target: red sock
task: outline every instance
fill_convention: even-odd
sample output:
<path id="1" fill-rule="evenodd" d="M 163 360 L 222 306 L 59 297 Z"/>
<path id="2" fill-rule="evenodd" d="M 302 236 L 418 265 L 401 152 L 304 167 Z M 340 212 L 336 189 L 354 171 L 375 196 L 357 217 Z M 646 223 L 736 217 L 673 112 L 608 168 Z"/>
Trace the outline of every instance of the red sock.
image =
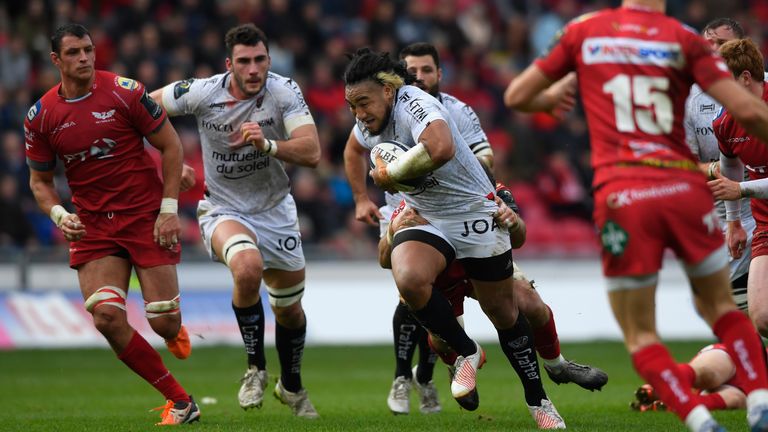
<path id="1" fill-rule="evenodd" d="M 768 388 L 768 377 L 762 343 L 754 327 L 748 317 L 738 310 L 734 310 L 721 316 L 713 326 L 714 333 L 732 354 L 736 365 L 736 375 L 741 383 L 746 394 L 750 394 L 754 390 Z"/>
<path id="2" fill-rule="evenodd" d="M 547 304 L 547 307 L 550 317 L 546 323 L 540 327 L 533 329 L 533 332 L 535 348 L 538 353 L 543 359 L 551 360 L 560 356 L 561 352 L 553 313 Z"/>
<path id="3" fill-rule="evenodd" d="M 117 357 L 137 374 L 154 387 L 168 400 L 189 402 L 190 398 L 186 392 L 167 369 L 164 365 L 160 356 L 138 332 L 134 331 L 133 335 L 129 343 L 125 348 Z"/>
<path id="4" fill-rule="evenodd" d="M 680 364 L 676 364 L 681 377 L 683 380 L 683 384 L 688 388 L 693 387 L 695 382 L 696 374 L 693 368 L 687 363 Z"/>
<path id="5" fill-rule="evenodd" d="M 691 392 L 690 387 L 686 385 L 685 381 L 672 357 L 664 345 L 657 343 L 645 347 L 632 354 L 633 365 L 638 373 L 648 384 L 652 385 L 659 398 L 676 414 L 684 421 L 691 410 L 701 403 L 700 397 Z"/>
<path id="6" fill-rule="evenodd" d="M 456 351 L 452 350 L 448 352 L 441 352 L 437 350 L 433 344 L 431 335 L 429 335 L 427 339 L 429 345 L 433 352 L 437 354 L 445 364 L 449 365 L 453 365 L 457 359 L 458 355 Z"/>
<path id="7" fill-rule="evenodd" d="M 727 409 L 726 403 L 720 394 L 716 393 L 701 395 L 701 400 L 704 405 L 711 411 L 716 410 L 723 410 Z"/>

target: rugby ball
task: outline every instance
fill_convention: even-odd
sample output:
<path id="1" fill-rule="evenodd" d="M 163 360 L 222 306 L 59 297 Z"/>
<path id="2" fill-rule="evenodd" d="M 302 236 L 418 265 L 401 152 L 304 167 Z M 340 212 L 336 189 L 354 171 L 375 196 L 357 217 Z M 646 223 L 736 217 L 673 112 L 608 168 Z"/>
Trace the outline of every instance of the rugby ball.
<path id="1" fill-rule="evenodd" d="M 409 149 L 404 144 L 393 140 L 387 140 L 379 143 L 372 148 L 370 152 L 370 159 L 371 167 L 375 167 L 376 163 L 376 157 L 380 155 L 385 165 L 395 161 L 405 153 Z M 426 179 L 427 175 L 417 177 L 399 182 L 405 186 L 417 187 L 423 183 Z"/>

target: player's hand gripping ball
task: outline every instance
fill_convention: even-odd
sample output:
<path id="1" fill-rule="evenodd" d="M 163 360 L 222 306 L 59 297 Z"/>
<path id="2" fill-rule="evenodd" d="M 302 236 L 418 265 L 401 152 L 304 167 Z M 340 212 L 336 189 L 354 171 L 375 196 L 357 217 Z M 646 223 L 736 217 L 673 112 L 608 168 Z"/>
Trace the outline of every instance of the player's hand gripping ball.
<path id="1" fill-rule="evenodd" d="M 382 161 L 387 165 L 395 161 L 405 153 L 409 149 L 404 144 L 396 141 L 391 140 L 389 141 L 383 141 L 372 148 L 370 152 L 370 161 L 372 167 L 376 167 L 376 162 L 377 156 L 380 156 Z M 427 175 L 423 175 L 421 176 L 400 181 L 396 184 L 404 186 L 395 188 L 400 191 L 409 192 L 419 187 L 427 179 Z"/>

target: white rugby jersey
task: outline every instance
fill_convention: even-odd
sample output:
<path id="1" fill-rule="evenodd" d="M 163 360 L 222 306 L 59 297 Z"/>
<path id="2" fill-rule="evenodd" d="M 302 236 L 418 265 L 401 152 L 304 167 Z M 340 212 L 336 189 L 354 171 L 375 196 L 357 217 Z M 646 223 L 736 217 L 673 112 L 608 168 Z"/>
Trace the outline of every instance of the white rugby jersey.
<path id="1" fill-rule="evenodd" d="M 402 143 L 409 148 L 415 146 L 424 129 L 433 121 L 442 120 L 449 124 L 455 145 L 455 156 L 448 162 L 430 174 L 421 187 L 412 192 L 402 193 L 406 202 L 427 217 L 448 216 L 483 210 L 495 211 L 496 203 L 485 196 L 493 196 L 495 190 L 479 162 L 470 149 L 445 106 L 429 94 L 414 86 L 406 85 L 397 90 L 389 119 L 383 131 L 378 135 L 371 135 L 359 120 L 353 129 L 356 138 L 361 145 L 369 150 L 381 141 L 394 140 Z"/>
<path id="2" fill-rule="evenodd" d="M 270 72 L 261 91 L 254 97 L 243 100 L 235 99 L 228 90 L 232 75 L 228 72 L 203 79 L 189 79 L 170 84 L 163 90 L 163 104 L 170 116 L 189 114 L 196 116 L 203 154 L 206 186 L 209 193 L 208 200 L 217 205 L 222 205 L 246 213 L 255 213 L 270 209 L 289 193 L 289 180 L 281 161 L 249 145 L 233 150 L 229 148 L 229 144 L 243 140 L 239 129 L 245 121 L 258 122 L 266 138 L 276 140 L 287 140 L 294 129 L 305 124 L 315 124 L 299 87 L 292 79 Z"/>
<path id="3" fill-rule="evenodd" d="M 450 116 L 456 124 L 458 130 L 475 155 L 479 153 L 490 149 L 490 145 L 488 139 L 476 114 L 470 106 L 451 95 L 446 93 L 440 92 L 438 95 L 438 99 L 447 110 Z"/>
<path id="4" fill-rule="evenodd" d="M 686 142 L 693 153 L 702 162 L 720 161 L 720 152 L 718 142 L 713 131 L 712 123 L 722 106 L 698 86 L 694 84 L 685 105 L 684 125 L 686 136 Z M 743 198 L 741 204 L 741 217 L 743 221 L 752 219 L 749 198 Z M 717 213 L 721 221 L 725 221 L 725 206 L 723 201 L 717 200 L 716 205 Z"/>

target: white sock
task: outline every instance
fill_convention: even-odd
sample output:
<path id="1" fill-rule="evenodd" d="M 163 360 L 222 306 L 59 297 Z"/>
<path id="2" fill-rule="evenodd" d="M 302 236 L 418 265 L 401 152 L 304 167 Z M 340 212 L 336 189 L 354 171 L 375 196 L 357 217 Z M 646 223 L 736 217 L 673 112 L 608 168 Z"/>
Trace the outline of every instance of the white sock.
<path id="1" fill-rule="evenodd" d="M 752 391 L 747 397 L 746 401 L 747 409 L 747 414 L 748 424 L 753 425 L 760 420 L 761 410 L 768 406 L 768 390 L 764 389 L 758 389 Z"/>
<path id="2" fill-rule="evenodd" d="M 708 421 L 713 420 L 711 414 L 704 405 L 698 405 L 691 411 L 690 411 L 685 420 L 685 423 L 689 430 L 693 432 L 699 432 L 702 428 Z"/>
<path id="3" fill-rule="evenodd" d="M 565 365 L 566 361 L 561 353 L 559 356 L 553 359 L 542 359 L 543 362 L 548 369 L 554 372 L 558 372 L 562 370 Z"/>

